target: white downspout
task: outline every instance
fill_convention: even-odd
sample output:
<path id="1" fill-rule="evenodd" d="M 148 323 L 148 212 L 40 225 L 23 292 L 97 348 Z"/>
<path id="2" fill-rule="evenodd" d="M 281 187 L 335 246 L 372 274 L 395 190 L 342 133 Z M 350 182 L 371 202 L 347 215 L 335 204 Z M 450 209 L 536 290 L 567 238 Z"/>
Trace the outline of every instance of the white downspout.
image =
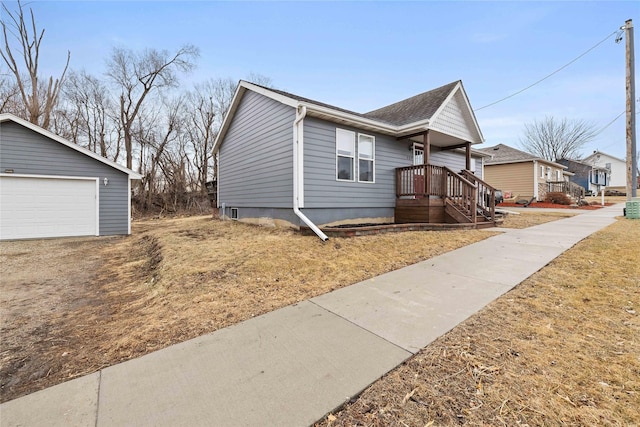
<path id="1" fill-rule="evenodd" d="M 296 118 L 293 124 L 293 211 L 313 232 L 324 241 L 328 240 L 327 236 L 310 220 L 298 209 L 304 205 L 304 199 L 303 186 L 304 184 L 302 168 L 303 164 L 303 143 L 304 139 L 303 128 L 303 120 L 306 115 L 306 106 L 299 106 L 296 110 Z"/>

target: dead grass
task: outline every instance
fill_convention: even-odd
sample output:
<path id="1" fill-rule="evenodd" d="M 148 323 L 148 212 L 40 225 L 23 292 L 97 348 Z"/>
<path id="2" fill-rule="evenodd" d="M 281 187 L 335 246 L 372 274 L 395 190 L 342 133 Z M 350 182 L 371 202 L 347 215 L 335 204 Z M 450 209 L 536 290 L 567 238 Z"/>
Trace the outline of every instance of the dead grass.
<path id="1" fill-rule="evenodd" d="M 1 400 L 6 401 L 37 390 L 230 325 L 273 310 L 437 255 L 483 239 L 491 235 L 485 231 L 452 231 L 400 233 L 345 239 L 336 238 L 324 243 L 314 237 L 306 237 L 289 230 L 260 228 L 235 222 L 222 222 L 207 216 L 170 219 L 136 221 L 133 225 L 133 237 L 111 239 L 110 244 L 91 245 L 92 240 L 53 241 L 2 242 L 3 273 L 12 278 L 15 296 L 0 299 L 3 317 L 0 365 Z M 37 289 L 74 296 L 56 300 L 55 311 L 46 306 L 41 310 L 32 308 L 33 296 Z M 44 265 L 39 261 L 38 247 L 52 258 L 52 262 Z M 65 245 L 73 245 L 73 251 L 62 258 Z M 64 271 L 75 272 L 67 278 Z M 8 284 L 0 280 L 4 289 Z"/>
<path id="2" fill-rule="evenodd" d="M 455 425 L 484 426 L 542 425 L 575 426 L 595 425 L 630 426 L 640 424 L 640 259 L 638 252 L 640 221 L 620 218 L 618 222 L 584 240 L 507 294 L 464 322 L 364 391 L 358 399 L 337 413 L 330 415 L 317 426 L 410 426 Z"/>
<path id="3" fill-rule="evenodd" d="M 103 240 L 83 239 L 1 243 L 0 260 L 2 264 L 0 310 L 3 316 L 0 346 L 0 401 L 7 401 L 32 392 L 233 324 L 273 310 L 440 254 L 491 236 L 487 231 L 437 231 L 400 233 L 344 239 L 337 238 L 324 243 L 314 237 L 304 237 L 289 230 L 261 228 L 234 222 L 222 222 L 206 217 L 135 221 L 132 237 Z M 518 215 L 516 220 L 531 225 L 559 217 L 535 213 Z"/>
<path id="4" fill-rule="evenodd" d="M 574 216 L 574 213 L 552 212 L 537 212 L 534 211 L 530 212 L 526 212 L 510 214 L 506 215 L 503 223 L 499 227 L 521 229 L 569 217 Z"/>

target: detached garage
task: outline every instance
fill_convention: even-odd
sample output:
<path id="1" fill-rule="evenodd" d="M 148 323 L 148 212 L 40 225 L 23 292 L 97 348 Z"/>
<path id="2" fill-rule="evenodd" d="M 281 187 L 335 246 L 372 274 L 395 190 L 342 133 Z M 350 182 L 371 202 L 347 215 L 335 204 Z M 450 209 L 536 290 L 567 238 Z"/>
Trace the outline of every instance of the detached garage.
<path id="1" fill-rule="evenodd" d="M 9 114 L 0 114 L 0 240 L 78 236 L 121 235 L 130 233 L 131 202 L 131 179 L 141 179 L 140 175 L 24 120 Z"/>

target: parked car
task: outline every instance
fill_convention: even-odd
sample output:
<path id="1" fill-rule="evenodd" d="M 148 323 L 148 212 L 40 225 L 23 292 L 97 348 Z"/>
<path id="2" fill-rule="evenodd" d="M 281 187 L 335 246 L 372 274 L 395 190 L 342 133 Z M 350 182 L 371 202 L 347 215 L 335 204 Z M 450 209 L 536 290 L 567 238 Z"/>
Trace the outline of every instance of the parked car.
<path id="1" fill-rule="evenodd" d="M 502 190 L 495 190 L 495 205 L 499 205 L 498 204 L 503 202 L 504 200 L 504 198 Z M 490 196 L 488 193 L 485 195 L 486 201 L 486 205 L 489 205 L 490 203 Z"/>
<path id="2" fill-rule="evenodd" d="M 502 190 L 495 190 L 495 204 L 497 205 L 503 202 L 504 200 L 504 198 Z"/>

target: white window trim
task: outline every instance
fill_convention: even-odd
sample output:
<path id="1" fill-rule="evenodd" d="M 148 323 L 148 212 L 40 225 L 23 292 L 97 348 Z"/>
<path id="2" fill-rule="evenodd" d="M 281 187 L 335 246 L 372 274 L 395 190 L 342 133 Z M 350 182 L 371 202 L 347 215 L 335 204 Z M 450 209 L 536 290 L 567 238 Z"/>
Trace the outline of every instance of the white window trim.
<path id="1" fill-rule="evenodd" d="M 376 176 L 375 158 L 376 158 L 375 151 L 376 153 L 375 147 L 375 136 L 367 134 L 362 133 L 358 133 L 357 138 L 357 161 L 358 159 L 357 172 L 358 182 L 369 184 L 374 184 Z M 371 161 L 373 166 L 372 170 L 373 174 L 373 179 L 370 181 L 366 181 L 360 180 L 360 159 L 361 161 L 360 153 L 360 137 L 362 136 L 367 137 L 372 139 L 372 158 L 370 159 L 362 158 L 362 160 Z"/>
<path id="2" fill-rule="evenodd" d="M 540 165 L 540 176 L 538 177 L 543 178 L 545 177 L 545 169 L 544 165 Z"/>
<path id="3" fill-rule="evenodd" d="M 356 161 L 357 157 L 356 152 L 356 147 L 357 143 L 356 136 L 356 132 L 347 130 L 346 129 L 336 128 L 336 134 L 335 155 L 336 153 L 335 162 L 335 175 L 336 181 L 343 182 L 355 182 L 355 176 L 357 173 L 357 168 Z M 342 132 L 347 133 L 353 136 L 353 156 L 348 156 L 338 153 L 338 132 Z M 344 179 L 338 178 L 339 169 L 338 168 L 338 158 L 340 157 L 351 158 L 353 163 L 353 174 L 352 179 Z"/>

